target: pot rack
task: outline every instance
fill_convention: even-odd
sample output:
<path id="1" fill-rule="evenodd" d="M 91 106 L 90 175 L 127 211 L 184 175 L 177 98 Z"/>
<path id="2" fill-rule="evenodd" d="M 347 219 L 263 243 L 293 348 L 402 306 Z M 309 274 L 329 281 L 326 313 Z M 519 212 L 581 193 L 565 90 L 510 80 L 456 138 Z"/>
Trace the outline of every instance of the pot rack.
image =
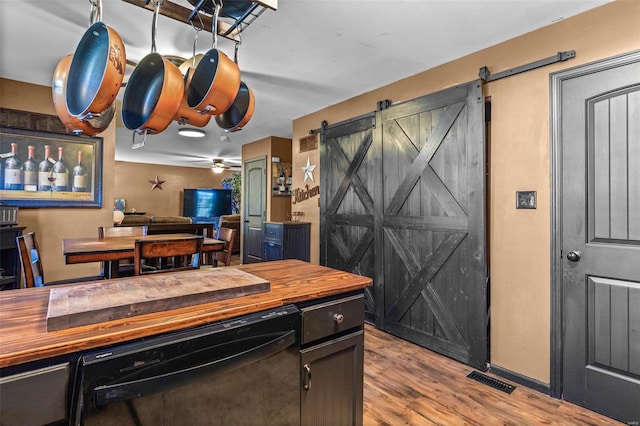
<path id="1" fill-rule="evenodd" d="M 242 0 L 225 0 L 219 16 L 231 19 L 232 23 L 219 19 L 217 23 L 217 34 L 231 40 L 238 41 L 237 36 L 258 18 L 266 9 L 277 10 L 277 4 L 278 0 L 256 0 L 252 1 Z M 164 0 L 162 7 L 159 13 L 162 15 L 184 23 L 190 25 L 195 19 L 199 24 L 202 20 L 202 28 L 208 32 L 212 32 L 213 24 L 213 19 L 212 14 L 207 13 L 213 0 L 189 0 L 190 3 L 195 3 L 193 10 L 167 0 Z M 148 0 L 121 0 L 127 3 L 138 6 L 153 12 L 154 8 L 153 4 Z"/>

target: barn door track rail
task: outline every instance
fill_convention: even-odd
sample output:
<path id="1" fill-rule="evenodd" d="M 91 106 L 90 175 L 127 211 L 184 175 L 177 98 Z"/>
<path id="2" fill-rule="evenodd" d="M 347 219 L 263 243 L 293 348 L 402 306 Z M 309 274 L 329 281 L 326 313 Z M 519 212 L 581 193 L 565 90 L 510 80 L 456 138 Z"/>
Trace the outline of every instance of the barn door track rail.
<path id="1" fill-rule="evenodd" d="M 574 50 L 568 50 L 570 51 L 558 52 L 556 55 L 514 68 L 491 75 L 487 66 L 479 68 L 479 76 L 482 81 L 487 82 L 493 81 L 518 74 L 530 71 L 542 67 L 574 58 L 576 54 Z"/>

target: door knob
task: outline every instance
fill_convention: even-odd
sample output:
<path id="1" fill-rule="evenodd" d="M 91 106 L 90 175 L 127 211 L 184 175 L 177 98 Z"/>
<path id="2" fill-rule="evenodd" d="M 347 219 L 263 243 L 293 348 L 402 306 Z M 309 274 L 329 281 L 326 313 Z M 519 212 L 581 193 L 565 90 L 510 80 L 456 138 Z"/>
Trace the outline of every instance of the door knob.
<path id="1" fill-rule="evenodd" d="M 566 256 L 568 260 L 574 262 L 578 262 L 581 258 L 581 252 L 579 251 L 570 251 Z"/>

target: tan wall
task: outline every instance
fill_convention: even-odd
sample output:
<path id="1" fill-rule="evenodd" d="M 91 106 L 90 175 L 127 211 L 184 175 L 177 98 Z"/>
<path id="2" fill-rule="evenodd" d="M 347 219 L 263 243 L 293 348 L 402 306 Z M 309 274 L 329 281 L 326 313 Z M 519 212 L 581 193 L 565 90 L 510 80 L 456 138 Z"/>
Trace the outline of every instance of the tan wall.
<path id="1" fill-rule="evenodd" d="M 619 0 L 593 10 L 451 62 L 296 120 L 293 124 L 293 153 L 294 187 L 303 187 L 301 169 L 309 157 L 311 164 L 319 164 L 319 150 L 299 154 L 299 139 L 308 135 L 309 130 L 319 128 L 323 120 L 334 123 L 375 110 L 377 100 L 389 99 L 397 103 L 477 79 L 479 68 L 486 66 L 495 73 L 554 55 L 559 51 L 576 50 L 575 59 L 486 84 L 484 94 L 492 97 L 491 147 L 489 172 L 491 189 L 489 210 L 491 275 L 491 363 L 545 383 L 549 383 L 550 347 L 550 199 L 549 73 L 634 50 L 640 49 L 640 2 L 633 0 Z M 293 211 L 305 211 L 304 220 L 313 222 L 311 262 L 319 262 L 319 207 L 315 198 L 292 206 Z M 538 194 L 537 210 L 515 210 L 515 193 L 519 190 L 535 190 Z M 315 181 L 319 181 L 319 165 L 314 172 Z"/>
<path id="2" fill-rule="evenodd" d="M 231 176 L 233 172 L 227 171 L 217 174 L 207 168 L 194 168 L 135 163 L 116 161 L 114 169 L 114 197 L 126 199 L 126 211 L 131 211 L 132 207 L 139 212 L 144 212 L 148 215 L 163 216 L 177 216 L 182 215 L 183 188 L 222 188 L 221 179 Z M 156 176 L 165 183 L 161 184 L 162 190 L 157 188 L 152 191 L 152 184 L 148 181 L 154 181 Z M 105 200 L 105 204 L 109 201 L 113 204 L 113 200 Z"/>

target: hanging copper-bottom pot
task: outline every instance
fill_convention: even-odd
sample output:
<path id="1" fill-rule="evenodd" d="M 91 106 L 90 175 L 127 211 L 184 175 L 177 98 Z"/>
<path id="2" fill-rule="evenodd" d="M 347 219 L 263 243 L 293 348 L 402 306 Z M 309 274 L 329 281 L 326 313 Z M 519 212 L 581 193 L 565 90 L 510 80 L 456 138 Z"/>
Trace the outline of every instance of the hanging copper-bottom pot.
<path id="1" fill-rule="evenodd" d="M 187 103 L 187 95 L 194 70 L 194 68 L 186 67 L 186 71 L 184 73 L 184 95 L 179 109 L 174 119 L 176 121 L 180 124 L 186 124 L 198 127 L 203 127 L 208 124 L 212 116 L 205 113 L 200 113 L 194 109 L 190 108 Z M 181 65 L 179 68 L 181 72 L 184 68 Z"/>
<path id="2" fill-rule="evenodd" d="M 192 74 L 195 69 L 204 55 L 202 54 L 197 54 L 186 60 L 179 65 L 179 69 L 183 75 L 187 76 L 187 71 L 192 68 Z"/>
<path id="3" fill-rule="evenodd" d="M 97 134 L 105 130 L 109 125 L 114 117 L 115 109 L 115 103 L 113 103 L 103 112 L 99 116 L 85 120 L 80 120 L 69 113 L 66 102 L 66 88 L 69 68 L 72 60 L 72 55 L 70 54 L 61 59 L 54 72 L 52 84 L 52 97 L 55 110 L 58 116 L 66 128 L 74 134 L 84 134 L 90 136 Z"/>
<path id="4" fill-rule="evenodd" d="M 118 33 L 101 21 L 97 21 L 86 30 L 76 49 L 69 69 L 66 94 L 66 103 L 70 114 L 80 119 L 89 118 L 102 113 L 113 103 L 122 84 L 126 65 L 125 47 Z"/>
<path id="5" fill-rule="evenodd" d="M 122 107 L 122 121 L 126 128 L 141 133 L 160 133 L 166 129 L 178 112 L 184 95 L 184 79 L 177 66 L 157 53 L 153 52 L 145 56 L 134 69 L 128 81 L 123 98 Z"/>
<path id="6" fill-rule="evenodd" d="M 240 70 L 238 66 L 222 52 L 215 48 L 211 48 L 201 59 L 196 68 L 187 92 L 187 100 L 188 106 L 200 112 L 212 115 L 218 115 L 223 113 L 230 107 L 234 100 L 240 86 Z"/>
<path id="7" fill-rule="evenodd" d="M 228 132 L 234 132 L 242 129 L 249 121 L 253 114 L 255 106 L 255 100 L 253 92 L 244 82 L 241 82 L 237 95 L 232 105 L 223 113 L 214 117 L 218 126 L 224 129 Z"/>

